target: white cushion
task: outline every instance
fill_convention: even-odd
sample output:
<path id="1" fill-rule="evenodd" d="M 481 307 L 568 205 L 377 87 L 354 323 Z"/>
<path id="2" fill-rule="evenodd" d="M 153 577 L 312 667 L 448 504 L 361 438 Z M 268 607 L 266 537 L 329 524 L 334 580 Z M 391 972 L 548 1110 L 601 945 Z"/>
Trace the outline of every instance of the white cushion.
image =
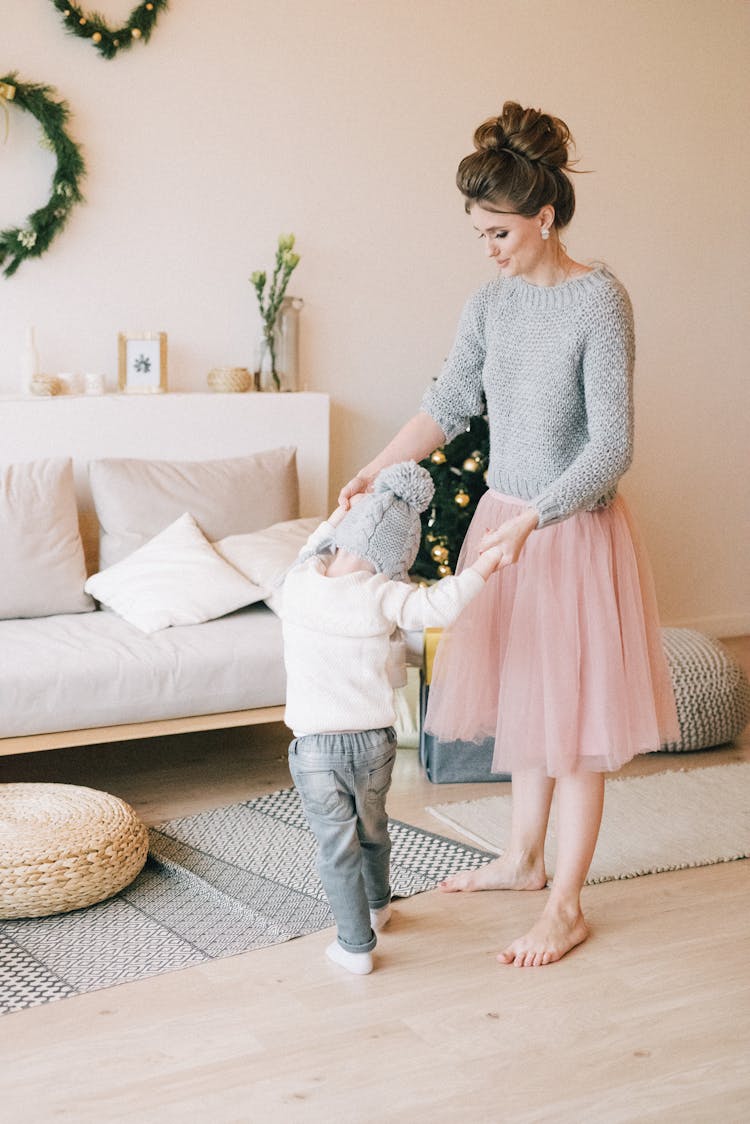
<path id="1" fill-rule="evenodd" d="M 196 624 L 219 617 L 262 599 L 266 591 L 247 579 L 218 555 L 188 512 L 142 547 L 120 562 L 90 577 L 84 587 L 94 597 L 144 633 L 151 633 L 171 626 Z"/>
<path id="2" fill-rule="evenodd" d="M 142 633 L 113 612 L 108 611 L 30 619 L 0 621 L 0 677 L 4 699 L 0 715 L 0 734 L 6 737 L 276 706 L 284 703 L 285 687 L 281 621 L 261 601 L 221 618 L 196 625 L 165 629 L 149 635 Z"/>
<path id="3" fill-rule="evenodd" d="M 280 586 L 286 573 L 313 531 L 319 526 L 321 519 L 315 517 L 282 521 L 260 531 L 246 534 L 229 536 L 213 543 L 216 550 L 225 560 L 251 581 L 267 590 L 264 600 L 271 609 L 278 613 L 280 606 Z"/>
<path id="4" fill-rule="evenodd" d="M 0 468 L 0 619 L 29 618 L 91 611 L 96 606 L 84 590 L 86 572 L 77 511 L 71 459 L 60 458 L 8 465 Z"/>
<path id="5" fill-rule="evenodd" d="M 255 531 L 280 521 L 296 518 L 299 514 L 296 450 L 292 447 L 282 447 L 243 457 L 193 462 L 177 462 L 130 459 L 105 459 L 91 462 L 89 466 L 90 483 L 100 529 L 100 568 L 104 569 L 119 561 L 151 539 L 188 510 L 210 540 Z"/>

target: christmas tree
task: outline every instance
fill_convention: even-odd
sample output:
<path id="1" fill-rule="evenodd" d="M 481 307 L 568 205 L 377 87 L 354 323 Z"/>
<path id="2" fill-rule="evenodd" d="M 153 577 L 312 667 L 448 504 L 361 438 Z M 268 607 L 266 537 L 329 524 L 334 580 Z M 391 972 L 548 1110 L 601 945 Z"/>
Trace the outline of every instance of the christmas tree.
<path id="1" fill-rule="evenodd" d="M 438 449 L 420 463 L 430 472 L 435 486 L 433 502 L 422 515 L 422 539 L 412 573 L 417 578 L 435 580 L 454 572 L 463 540 L 479 500 L 487 488 L 486 477 L 489 454 L 489 433 L 486 415 L 472 419 L 468 430 L 460 434 L 449 443 Z"/>

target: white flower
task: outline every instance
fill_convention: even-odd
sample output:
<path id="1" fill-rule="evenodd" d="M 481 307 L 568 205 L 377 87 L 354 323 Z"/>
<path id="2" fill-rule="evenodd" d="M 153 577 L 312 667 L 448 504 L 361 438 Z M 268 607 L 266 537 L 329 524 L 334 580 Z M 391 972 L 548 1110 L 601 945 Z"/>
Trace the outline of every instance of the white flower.
<path id="1" fill-rule="evenodd" d="M 32 249 L 37 241 L 37 236 L 36 232 L 29 228 L 19 231 L 17 238 L 18 242 L 27 249 Z"/>
<path id="2" fill-rule="evenodd" d="M 73 196 L 73 189 L 69 183 L 62 182 L 57 184 L 55 189 L 57 194 L 69 199 Z"/>

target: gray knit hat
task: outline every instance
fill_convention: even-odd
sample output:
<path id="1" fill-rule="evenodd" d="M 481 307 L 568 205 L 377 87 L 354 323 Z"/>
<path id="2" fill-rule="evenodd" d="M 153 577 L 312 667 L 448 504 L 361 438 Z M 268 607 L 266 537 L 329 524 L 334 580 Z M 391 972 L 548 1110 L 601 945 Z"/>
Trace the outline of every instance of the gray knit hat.
<path id="1" fill-rule="evenodd" d="M 354 504 L 336 529 L 334 545 L 372 563 L 376 570 L 395 580 L 405 580 L 418 552 L 421 536 L 420 513 L 427 508 L 433 498 L 434 486 L 430 473 L 411 460 L 385 467 L 376 477 L 373 491 Z"/>

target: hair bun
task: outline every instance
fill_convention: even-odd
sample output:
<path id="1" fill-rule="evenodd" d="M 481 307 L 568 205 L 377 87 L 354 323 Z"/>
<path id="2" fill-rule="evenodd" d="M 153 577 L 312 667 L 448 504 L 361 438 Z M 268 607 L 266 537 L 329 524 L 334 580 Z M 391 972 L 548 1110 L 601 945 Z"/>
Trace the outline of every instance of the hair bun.
<path id="1" fill-rule="evenodd" d="M 420 513 L 426 509 L 432 500 L 434 492 L 434 484 L 428 471 L 413 461 L 405 461 L 387 467 L 378 474 L 374 486 L 374 493 L 392 492 L 395 497 L 403 501 Z"/>
<path id="2" fill-rule="evenodd" d="M 477 128 L 474 137 L 475 147 L 479 150 L 499 151 L 507 150 L 532 161 L 545 164 L 552 167 L 565 168 L 568 163 L 568 147 L 573 140 L 565 121 L 533 108 L 524 108 L 517 102 L 509 101 L 504 104 L 501 115 L 487 120 Z"/>

